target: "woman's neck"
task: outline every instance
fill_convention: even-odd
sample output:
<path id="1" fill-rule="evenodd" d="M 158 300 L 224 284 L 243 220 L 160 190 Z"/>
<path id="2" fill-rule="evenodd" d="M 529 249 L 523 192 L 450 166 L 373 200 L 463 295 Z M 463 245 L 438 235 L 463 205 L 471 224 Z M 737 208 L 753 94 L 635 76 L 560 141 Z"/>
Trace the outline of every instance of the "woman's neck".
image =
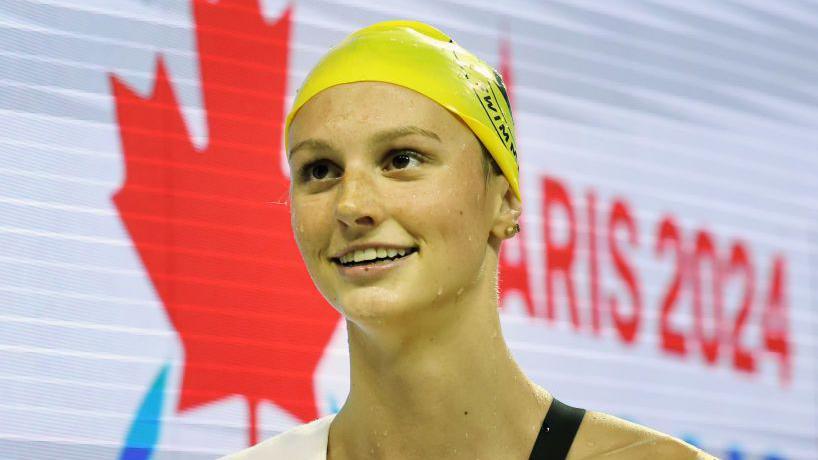
<path id="1" fill-rule="evenodd" d="M 401 318 L 393 325 L 380 320 L 377 327 L 362 327 L 348 320 L 351 372 L 350 396 L 330 426 L 329 459 L 366 458 L 374 459 L 483 458 L 527 459 L 551 401 L 551 395 L 527 378 L 513 359 L 501 333 L 496 305 L 485 301 L 497 298 L 488 293 L 472 292 L 470 296 L 458 296 L 414 315 L 412 319 Z M 484 299 L 483 305 L 475 299 Z"/>

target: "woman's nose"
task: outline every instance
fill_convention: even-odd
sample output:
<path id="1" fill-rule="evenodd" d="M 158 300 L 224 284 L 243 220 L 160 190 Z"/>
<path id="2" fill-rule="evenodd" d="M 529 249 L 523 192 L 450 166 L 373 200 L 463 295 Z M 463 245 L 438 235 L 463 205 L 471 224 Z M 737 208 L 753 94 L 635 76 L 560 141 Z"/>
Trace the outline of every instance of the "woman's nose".
<path id="1" fill-rule="evenodd" d="M 346 171 L 338 193 L 336 209 L 336 218 L 346 228 L 357 230 L 366 230 L 374 227 L 381 222 L 382 213 L 377 192 L 374 187 L 373 180 L 364 173 L 357 173 Z"/>

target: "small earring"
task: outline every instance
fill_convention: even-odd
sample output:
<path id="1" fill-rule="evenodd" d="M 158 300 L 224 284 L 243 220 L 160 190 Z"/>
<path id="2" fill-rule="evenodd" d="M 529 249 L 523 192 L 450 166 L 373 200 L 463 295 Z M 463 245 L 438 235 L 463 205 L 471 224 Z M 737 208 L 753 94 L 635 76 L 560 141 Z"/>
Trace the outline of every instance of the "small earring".
<path id="1" fill-rule="evenodd" d="M 507 227 L 505 231 L 506 237 L 510 237 L 514 235 L 520 231 L 519 224 L 515 224 L 515 225 Z"/>

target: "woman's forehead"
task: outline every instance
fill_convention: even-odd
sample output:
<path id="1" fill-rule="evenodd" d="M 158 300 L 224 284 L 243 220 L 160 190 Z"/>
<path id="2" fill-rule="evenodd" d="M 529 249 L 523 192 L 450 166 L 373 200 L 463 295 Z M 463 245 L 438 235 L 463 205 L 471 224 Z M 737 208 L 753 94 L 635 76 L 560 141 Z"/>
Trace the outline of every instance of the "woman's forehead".
<path id="1" fill-rule="evenodd" d="M 331 87 L 316 95 L 301 108 L 294 118 L 290 128 L 290 142 L 292 147 L 307 137 L 319 135 L 336 135 L 343 133 L 362 135 L 384 130 L 389 127 L 395 129 L 406 126 L 413 126 L 436 134 L 441 137 L 470 135 L 470 130 L 457 116 L 426 96 L 407 88 L 385 82 L 356 82 Z"/>

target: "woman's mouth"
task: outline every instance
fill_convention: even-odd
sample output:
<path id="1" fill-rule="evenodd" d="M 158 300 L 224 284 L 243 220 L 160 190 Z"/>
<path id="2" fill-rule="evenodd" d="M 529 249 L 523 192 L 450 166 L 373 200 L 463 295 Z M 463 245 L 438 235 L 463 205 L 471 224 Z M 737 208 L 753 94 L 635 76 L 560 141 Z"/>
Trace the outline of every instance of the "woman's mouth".
<path id="1" fill-rule="evenodd" d="M 367 254 L 356 254 L 354 257 L 348 256 L 340 258 L 333 258 L 332 261 L 338 266 L 339 270 L 344 277 L 357 280 L 371 279 L 379 276 L 406 263 L 419 249 L 414 247 L 396 251 L 378 254 L 377 252 L 373 255 L 371 251 Z"/>
<path id="2" fill-rule="evenodd" d="M 379 250 L 373 249 L 369 251 L 356 251 L 344 257 L 331 259 L 336 263 L 344 267 L 351 267 L 371 265 L 381 265 L 410 256 L 412 253 L 417 252 L 418 248 L 411 248 L 396 250 Z"/>

